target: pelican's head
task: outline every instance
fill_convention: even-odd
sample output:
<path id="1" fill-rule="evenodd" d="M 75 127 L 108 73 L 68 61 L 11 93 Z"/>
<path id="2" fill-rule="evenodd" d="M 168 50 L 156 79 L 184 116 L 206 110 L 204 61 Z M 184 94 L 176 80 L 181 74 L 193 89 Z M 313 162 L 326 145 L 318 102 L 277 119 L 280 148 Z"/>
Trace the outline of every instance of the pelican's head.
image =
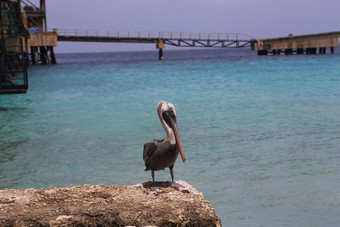
<path id="1" fill-rule="evenodd" d="M 176 115 L 176 111 L 174 106 L 172 103 L 164 101 L 160 101 L 158 104 L 157 108 L 157 112 L 160 120 L 167 134 L 167 138 L 170 142 L 172 144 L 177 144 L 178 146 L 179 151 L 181 155 L 183 162 L 185 162 L 185 158 L 183 152 L 180 139 L 179 132 L 177 124 Z"/>
<path id="2" fill-rule="evenodd" d="M 164 101 L 160 101 L 158 104 L 157 108 L 157 112 L 159 116 L 160 120 L 161 118 L 162 117 L 165 121 L 165 119 L 163 115 L 166 112 L 168 112 L 172 117 L 175 121 L 177 124 L 176 117 L 176 111 L 174 105 L 172 103 Z"/>

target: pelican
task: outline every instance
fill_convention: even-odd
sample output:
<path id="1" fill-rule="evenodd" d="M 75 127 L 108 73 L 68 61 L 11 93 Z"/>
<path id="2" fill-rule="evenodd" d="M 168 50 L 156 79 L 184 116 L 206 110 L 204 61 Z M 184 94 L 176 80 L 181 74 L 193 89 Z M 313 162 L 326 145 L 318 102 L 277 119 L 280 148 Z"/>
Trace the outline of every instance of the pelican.
<path id="1" fill-rule="evenodd" d="M 158 140 L 154 139 L 144 144 L 143 158 L 146 167 L 145 171 L 151 170 L 151 172 L 153 183 L 155 182 L 154 177 L 154 171 L 163 170 L 169 167 L 172 180 L 171 186 L 176 186 L 177 185 L 174 180 L 173 167 L 179 153 L 180 153 L 183 162 L 187 161 L 184 156 L 180 139 L 176 118 L 176 113 L 174 105 L 172 103 L 164 101 L 159 101 L 157 108 L 157 112 L 162 125 L 164 127 L 166 134 L 166 138 L 162 140 Z"/>

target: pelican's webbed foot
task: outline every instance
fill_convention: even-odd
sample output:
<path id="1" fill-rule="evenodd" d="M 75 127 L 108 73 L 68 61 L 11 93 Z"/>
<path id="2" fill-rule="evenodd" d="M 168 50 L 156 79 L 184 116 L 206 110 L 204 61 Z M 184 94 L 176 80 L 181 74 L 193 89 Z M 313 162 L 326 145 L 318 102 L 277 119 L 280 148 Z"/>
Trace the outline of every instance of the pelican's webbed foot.
<path id="1" fill-rule="evenodd" d="M 180 184 L 175 182 L 176 181 L 172 181 L 171 185 L 170 186 L 170 187 L 175 188 L 184 188 L 184 186 Z"/>

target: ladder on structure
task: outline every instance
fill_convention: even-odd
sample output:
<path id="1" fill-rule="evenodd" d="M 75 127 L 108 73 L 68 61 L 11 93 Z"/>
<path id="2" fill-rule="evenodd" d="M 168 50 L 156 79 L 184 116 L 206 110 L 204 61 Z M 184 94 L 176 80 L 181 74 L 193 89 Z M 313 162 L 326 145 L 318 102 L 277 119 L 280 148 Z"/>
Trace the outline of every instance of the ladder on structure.
<path id="1" fill-rule="evenodd" d="M 21 4 L 20 0 L 2 0 L 0 3 L 0 94 L 13 94 L 26 93 L 28 88 L 27 71 L 28 60 L 27 53 L 27 41 L 28 33 L 22 22 L 21 8 Z"/>

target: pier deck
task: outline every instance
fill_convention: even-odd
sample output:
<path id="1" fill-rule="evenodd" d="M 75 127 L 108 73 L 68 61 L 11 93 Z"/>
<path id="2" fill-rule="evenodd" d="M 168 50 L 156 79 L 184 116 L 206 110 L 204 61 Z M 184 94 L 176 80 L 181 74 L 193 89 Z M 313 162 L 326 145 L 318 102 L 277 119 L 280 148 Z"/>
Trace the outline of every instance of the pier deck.
<path id="1" fill-rule="evenodd" d="M 252 50 L 257 50 L 260 55 L 267 55 L 269 52 L 275 55 L 279 54 L 284 51 L 285 54 L 292 54 L 293 52 L 299 54 L 317 54 L 317 48 L 319 48 L 319 53 L 322 54 L 326 53 L 326 48 L 330 48 L 331 53 L 334 53 L 334 47 L 340 46 L 338 40 L 340 36 L 340 31 L 335 32 L 322 33 L 303 35 L 296 36 L 290 35 L 288 37 L 284 37 L 267 39 L 257 39 L 251 44 Z"/>
<path id="2" fill-rule="evenodd" d="M 109 31 L 105 31 L 101 32 L 97 31 L 81 30 L 55 30 L 58 35 L 58 41 L 92 42 L 110 42 L 133 43 L 152 43 L 156 44 L 163 43 L 169 45 L 181 47 L 221 47 L 236 48 L 249 47 L 253 39 L 250 35 L 235 33 L 204 33 L 182 32 L 131 32 Z"/>

